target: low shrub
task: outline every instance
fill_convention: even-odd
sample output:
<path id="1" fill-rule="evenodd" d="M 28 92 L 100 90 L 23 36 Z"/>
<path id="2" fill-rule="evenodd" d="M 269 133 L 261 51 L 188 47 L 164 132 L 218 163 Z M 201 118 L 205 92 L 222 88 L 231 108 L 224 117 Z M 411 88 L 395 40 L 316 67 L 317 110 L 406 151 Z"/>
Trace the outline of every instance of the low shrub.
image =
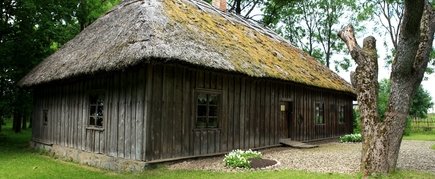
<path id="1" fill-rule="evenodd" d="M 435 143 L 434 146 L 433 144 L 431 148 L 434 150 L 435 150 Z"/>
<path id="2" fill-rule="evenodd" d="M 349 134 L 347 135 L 342 136 L 339 138 L 340 142 L 344 143 L 342 142 L 361 142 L 362 140 L 362 135 L 360 134 Z"/>
<path id="3" fill-rule="evenodd" d="M 245 151 L 238 149 L 236 150 L 234 150 L 225 156 L 224 161 L 226 166 L 234 168 L 251 168 L 250 163 L 248 159 L 255 158 L 261 158 L 262 154 L 259 152 L 250 150 Z"/>

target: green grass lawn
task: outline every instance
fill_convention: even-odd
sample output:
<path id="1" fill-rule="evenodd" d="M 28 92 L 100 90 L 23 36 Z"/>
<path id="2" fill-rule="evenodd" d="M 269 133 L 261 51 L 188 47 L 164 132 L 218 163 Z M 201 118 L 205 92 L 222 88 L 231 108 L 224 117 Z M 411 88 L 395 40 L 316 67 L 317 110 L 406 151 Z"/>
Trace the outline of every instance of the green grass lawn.
<path id="1" fill-rule="evenodd" d="M 414 140 L 431 141 L 435 141 L 435 133 L 412 133 L 408 136 L 404 136 L 403 139 L 406 140 Z"/>
<path id="2" fill-rule="evenodd" d="M 13 133 L 9 124 L 3 127 L 2 135 L 0 133 L 0 178 L 90 178 L 165 178 L 170 179 L 177 178 L 217 178 L 221 179 L 246 178 L 332 178 L 360 178 L 360 175 L 354 175 L 319 173 L 291 170 L 271 171 L 237 172 L 230 173 L 186 170 L 167 170 L 164 166 L 160 166 L 155 169 L 150 169 L 140 173 L 118 173 L 81 165 L 71 162 L 67 162 L 59 160 L 29 148 L 28 146 L 31 134 L 30 129 L 24 131 L 18 134 Z M 435 175 L 422 172 L 400 171 L 386 177 L 380 178 L 435 178 Z"/>

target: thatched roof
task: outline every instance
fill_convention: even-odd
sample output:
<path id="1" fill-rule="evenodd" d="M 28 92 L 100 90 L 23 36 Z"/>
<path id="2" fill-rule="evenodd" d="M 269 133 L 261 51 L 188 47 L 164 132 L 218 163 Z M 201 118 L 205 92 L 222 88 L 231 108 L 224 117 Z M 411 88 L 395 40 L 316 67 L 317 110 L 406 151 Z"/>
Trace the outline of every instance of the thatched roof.
<path id="1" fill-rule="evenodd" d="M 255 77 L 269 77 L 324 88 L 348 92 L 353 92 L 352 87 L 344 80 L 310 56 L 292 45 L 271 30 L 263 28 L 254 22 L 248 21 L 236 15 L 222 12 L 201 0 L 130 0 L 122 3 L 89 26 L 55 53 L 43 61 L 20 81 L 21 86 L 31 86 L 48 82 L 101 71 L 113 71 L 148 62 L 152 59 L 161 59 L 163 63 L 167 60 L 172 60 L 222 70 L 240 73 Z"/>

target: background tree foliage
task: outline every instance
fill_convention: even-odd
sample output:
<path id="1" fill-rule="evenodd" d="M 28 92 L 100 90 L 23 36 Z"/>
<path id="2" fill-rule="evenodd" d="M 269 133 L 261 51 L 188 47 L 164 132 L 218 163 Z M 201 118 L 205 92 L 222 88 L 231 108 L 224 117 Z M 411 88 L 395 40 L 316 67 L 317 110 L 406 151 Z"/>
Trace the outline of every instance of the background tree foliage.
<path id="1" fill-rule="evenodd" d="M 20 123 L 30 117 L 31 93 L 27 90 L 19 88 L 15 85 L 27 72 L 42 60 L 57 50 L 63 44 L 71 39 L 93 21 L 113 6 L 120 2 L 117 0 L 62 0 L 58 1 L 48 0 L 5 0 L 0 2 L 0 62 L 0 120 L 7 116 L 14 115 L 14 128 L 16 132 L 20 132 L 21 126 L 26 127 Z"/>
<path id="2" fill-rule="evenodd" d="M 376 25 L 365 29 L 379 34 L 387 39 L 383 41 L 383 45 L 386 51 L 384 52 L 386 55 L 384 59 L 386 63 L 386 67 L 390 67 L 396 52 L 396 50 L 400 33 L 400 27 L 402 24 L 404 9 L 404 0 L 373 0 L 371 1 L 366 1 L 359 4 L 358 21 L 363 22 L 372 21 L 377 22 Z M 426 74 L 430 74 L 434 72 L 435 60 L 435 52 L 433 49 L 430 56 L 431 61 L 430 64 L 426 70 Z"/>
<path id="3" fill-rule="evenodd" d="M 344 13 L 356 9 L 356 2 L 352 0 L 323 0 L 301 1 L 293 1 L 273 0 L 266 3 L 265 2 L 263 23 L 267 26 L 275 29 L 293 44 L 301 48 L 317 59 L 329 68 L 334 61 L 336 70 L 349 68 L 350 64 L 350 60 L 345 58 L 343 59 L 331 59 L 332 55 L 341 53 L 344 49 L 344 43 L 338 40 L 338 36 L 334 33 L 343 25 L 340 19 L 347 15 Z"/>
<path id="4" fill-rule="evenodd" d="M 410 107 L 409 116 L 413 118 L 426 118 L 428 113 L 428 111 L 433 105 L 432 98 L 430 95 L 428 91 L 427 91 L 420 85 L 416 91 L 414 96 Z M 387 107 L 390 92 L 390 88 L 391 84 L 389 79 L 384 79 L 379 82 L 379 91 L 378 96 L 379 100 L 378 105 L 378 111 L 381 118 L 383 119 L 388 106 Z"/>

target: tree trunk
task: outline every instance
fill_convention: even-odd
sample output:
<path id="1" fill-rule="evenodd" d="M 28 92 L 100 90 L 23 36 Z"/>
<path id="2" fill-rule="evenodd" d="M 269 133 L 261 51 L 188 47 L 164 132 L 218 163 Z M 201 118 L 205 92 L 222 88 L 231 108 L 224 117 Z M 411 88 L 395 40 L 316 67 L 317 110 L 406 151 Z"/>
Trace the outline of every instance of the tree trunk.
<path id="1" fill-rule="evenodd" d="M 235 10 L 236 14 L 239 14 L 240 15 L 242 10 L 241 7 L 241 0 L 236 0 L 236 12 Z"/>
<path id="2" fill-rule="evenodd" d="M 13 129 L 15 133 L 17 133 L 21 132 L 21 128 L 22 114 L 19 112 L 14 112 L 13 117 Z"/>
<path id="3" fill-rule="evenodd" d="M 27 126 L 27 121 L 26 123 L 27 119 L 27 115 L 25 113 L 22 118 L 22 128 L 24 131 L 27 127 L 26 124 Z"/>
<path id="4" fill-rule="evenodd" d="M 29 128 L 32 128 L 32 123 L 33 119 L 30 115 L 29 124 Z"/>
<path id="5" fill-rule="evenodd" d="M 349 25 L 345 27 L 339 32 L 339 36 L 346 44 L 352 57 L 357 62 L 357 67 L 355 73 L 351 73 L 351 77 L 352 83 L 356 90 L 361 114 L 362 125 L 363 145 L 361 161 L 361 170 L 364 176 L 368 176 L 374 173 L 388 173 L 394 171 L 396 167 L 401 142 L 412 98 L 422 79 L 429 60 L 429 55 L 431 51 L 435 26 L 435 19 L 431 5 L 427 1 L 421 0 L 414 1 L 405 0 L 405 8 L 404 17 L 396 56 L 393 63 L 391 77 L 391 90 L 385 119 L 380 119 L 378 115 L 377 108 L 378 83 L 377 80 L 378 69 L 376 48 L 375 44 L 376 40 L 372 37 L 368 37 L 364 39 L 363 48 L 360 48 L 356 41 L 353 26 Z"/>

